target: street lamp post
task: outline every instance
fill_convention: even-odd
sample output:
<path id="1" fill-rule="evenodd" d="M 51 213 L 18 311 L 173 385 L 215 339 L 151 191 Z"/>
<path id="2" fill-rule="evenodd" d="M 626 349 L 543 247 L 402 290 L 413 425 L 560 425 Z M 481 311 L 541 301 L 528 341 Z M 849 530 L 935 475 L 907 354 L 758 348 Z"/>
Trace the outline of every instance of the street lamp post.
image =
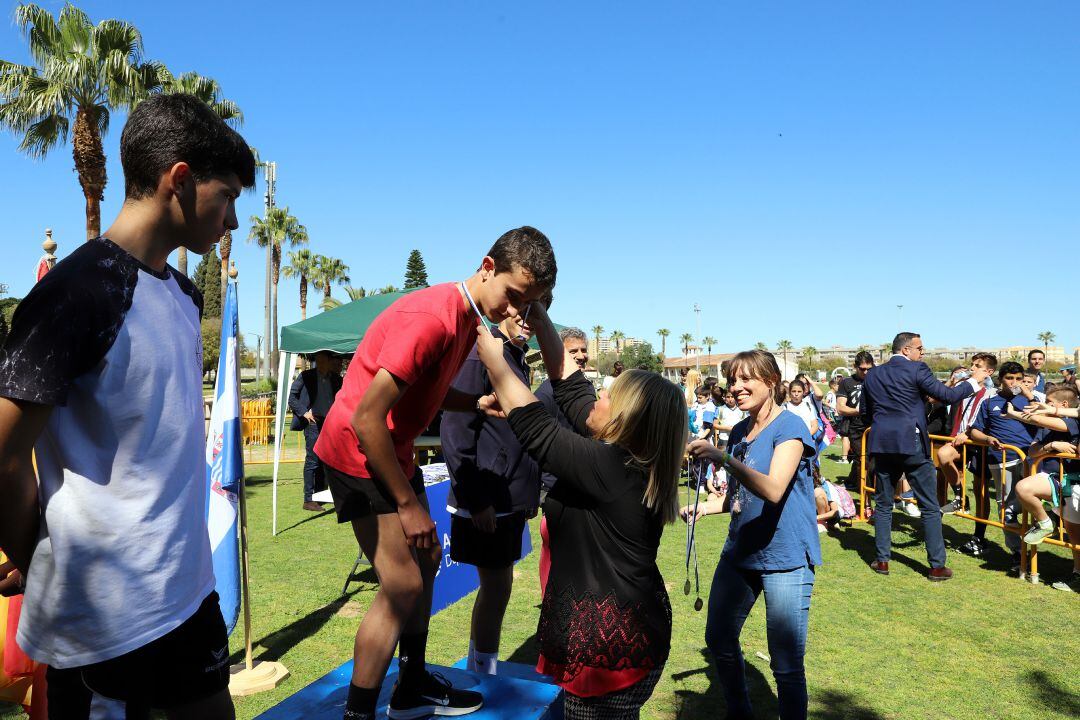
<path id="1" fill-rule="evenodd" d="M 268 238 L 266 250 L 265 286 L 264 301 L 264 335 L 266 346 L 266 353 L 267 361 L 266 376 L 268 380 L 273 371 L 269 366 L 269 361 L 271 350 L 271 302 L 272 268 L 273 238 Z M 270 210 L 274 208 L 274 199 L 276 187 L 276 161 L 266 161 L 263 165 L 267 189 L 264 196 L 265 208 L 264 218 L 268 219 Z M 257 379 L 261 379 L 261 374 L 257 373 Z"/>
<path id="2" fill-rule="evenodd" d="M 697 335 L 696 339 L 699 343 L 701 338 L 700 323 L 700 313 L 701 311 L 699 303 L 694 303 L 693 310 L 696 315 L 696 327 Z M 700 351 L 695 356 L 696 360 L 695 364 L 697 369 L 700 371 Z"/>
<path id="3" fill-rule="evenodd" d="M 904 305 L 902 304 L 897 304 L 898 314 L 898 332 L 903 332 L 902 312 Z"/>

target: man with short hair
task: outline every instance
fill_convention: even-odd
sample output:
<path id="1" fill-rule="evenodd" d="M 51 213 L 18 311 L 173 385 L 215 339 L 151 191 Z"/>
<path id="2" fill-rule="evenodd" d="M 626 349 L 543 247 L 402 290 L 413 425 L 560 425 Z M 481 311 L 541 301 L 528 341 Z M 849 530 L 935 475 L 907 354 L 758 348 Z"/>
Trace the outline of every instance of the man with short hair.
<path id="1" fill-rule="evenodd" d="M 588 340 L 586 335 L 581 329 L 574 327 L 566 327 L 559 331 L 559 336 L 562 341 L 564 346 L 574 360 L 580 370 L 585 371 L 589 360 L 588 349 Z"/>
<path id="2" fill-rule="evenodd" d="M 290 429 L 304 432 L 306 456 L 303 471 L 304 511 L 323 511 L 323 504 L 313 501 L 313 494 L 325 489 L 326 485 L 323 467 L 314 449 L 322 425 L 342 385 L 341 370 L 343 357 L 326 350 L 320 350 L 314 354 L 314 366 L 300 373 L 291 386 L 288 403 L 293 414 Z"/>
<path id="3" fill-rule="evenodd" d="M 119 141 L 126 197 L 116 220 L 102 237 L 87 241 L 48 273 L 20 303 L 0 356 L 0 543 L 27 582 L 17 644 L 32 658 L 47 665 L 49 717 L 81 720 L 90 717 L 94 693 L 126 703 L 127 717 L 148 717 L 151 710 L 165 710 L 170 719 L 229 720 L 235 716 L 229 693 L 228 638 L 216 591 L 208 531 L 200 293 L 190 280 L 167 264 L 167 257 L 180 246 L 199 255 L 208 252 L 227 231 L 238 229 L 234 200 L 255 181 L 255 161 L 247 143 L 204 103 L 192 95 L 168 94 L 146 99 L 131 112 Z M 37 477 L 30 453 L 36 451 Z"/>
<path id="4" fill-rule="evenodd" d="M 603 388 L 608 391 L 615 381 L 622 373 L 624 370 L 624 364 L 620 361 L 616 360 L 613 365 L 612 372 L 610 376 L 604 378 L 603 383 Z"/>
<path id="5" fill-rule="evenodd" d="M 533 227 L 522 227 L 503 234 L 482 259 L 478 270 L 464 282 L 440 284 L 404 295 L 377 317 L 364 334 L 314 447 L 323 463 L 340 524 L 350 522 L 364 556 L 371 559 L 381 586 L 357 630 L 352 675 L 344 716 L 345 720 L 373 720 L 380 688 L 394 650 L 400 639 L 400 671 L 387 714 L 395 720 L 440 715 L 464 715 L 482 706 L 480 693 L 454 689 L 447 681 L 426 671 L 425 658 L 433 582 L 441 557 L 441 544 L 428 510 L 422 472 L 414 464 L 414 440 L 426 429 L 439 409 L 480 413 L 482 395 L 459 392 L 450 386 L 475 344 L 478 326 L 519 317 L 554 285 L 557 269 L 549 239 Z"/>
<path id="6" fill-rule="evenodd" d="M 845 484 L 848 491 L 857 491 L 861 488 L 862 475 L 861 460 L 863 436 L 866 426 L 861 404 L 863 385 L 867 374 L 874 366 L 873 356 L 866 350 L 857 352 L 853 365 L 854 374 L 841 380 L 836 396 L 837 402 L 837 412 L 841 418 L 842 432 L 850 439 L 850 459 L 852 466 Z"/>
<path id="7" fill-rule="evenodd" d="M 930 571 L 928 576 L 931 581 L 944 581 L 952 577 L 952 571 L 945 566 L 945 549 L 942 533 L 942 514 L 937 499 L 936 472 L 929 454 L 930 447 L 924 408 L 924 395 L 948 404 L 959 402 L 977 391 L 987 375 L 986 370 L 974 365 L 972 377 L 951 388 L 937 380 L 922 359 L 925 348 L 918 333 L 901 332 L 893 339 L 891 360 L 867 373 L 863 388 L 864 411 L 871 424 L 867 451 L 874 457 L 876 495 L 874 521 L 877 558 L 870 566 L 877 573 L 888 576 L 891 547 L 891 530 L 894 489 L 905 475 L 916 496 L 921 512 Z"/>
<path id="8" fill-rule="evenodd" d="M 1036 376 L 1034 390 L 1039 393 L 1045 398 L 1046 382 L 1045 376 L 1042 371 L 1045 361 L 1045 355 L 1043 351 L 1038 349 L 1033 349 L 1027 354 L 1028 364 L 1028 370 L 1034 372 Z"/>

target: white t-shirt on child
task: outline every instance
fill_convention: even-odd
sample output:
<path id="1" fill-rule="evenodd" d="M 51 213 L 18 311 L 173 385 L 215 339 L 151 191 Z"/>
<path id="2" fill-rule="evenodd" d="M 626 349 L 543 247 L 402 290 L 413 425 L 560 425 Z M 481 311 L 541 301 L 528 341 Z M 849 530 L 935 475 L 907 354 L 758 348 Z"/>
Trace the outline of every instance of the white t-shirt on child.
<path id="1" fill-rule="evenodd" d="M 809 431 L 812 427 L 812 421 L 816 419 L 813 403 L 807 398 L 797 405 L 792 404 L 790 401 L 784 403 L 784 408 L 799 416 L 803 420 Z"/>

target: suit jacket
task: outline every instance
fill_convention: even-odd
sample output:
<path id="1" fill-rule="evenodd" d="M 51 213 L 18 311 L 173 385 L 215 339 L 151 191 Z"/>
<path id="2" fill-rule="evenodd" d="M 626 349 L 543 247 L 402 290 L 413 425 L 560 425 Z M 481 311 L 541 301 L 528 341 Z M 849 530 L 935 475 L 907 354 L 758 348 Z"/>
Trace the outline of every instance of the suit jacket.
<path id="1" fill-rule="evenodd" d="M 305 430 L 309 423 L 304 416 L 311 408 L 317 395 L 317 371 L 314 367 L 302 372 L 294 381 L 290 389 L 288 404 L 293 416 L 290 426 L 290 430 Z M 331 386 L 331 403 L 344 382 L 341 376 L 332 374 L 330 378 Z"/>
<path id="2" fill-rule="evenodd" d="M 928 395 L 948 404 L 956 403 L 974 393 L 971 383 L 965 382 L 951 388 L 935 378 L 927 365 L 920 361 L 913 361 L 901 356 L 893 356 L 888 362 L 869 371 L 863 385 L 863 413 L 868 424 L 872 426 L 867 452 L 930 456 L 923 395 Z"/>

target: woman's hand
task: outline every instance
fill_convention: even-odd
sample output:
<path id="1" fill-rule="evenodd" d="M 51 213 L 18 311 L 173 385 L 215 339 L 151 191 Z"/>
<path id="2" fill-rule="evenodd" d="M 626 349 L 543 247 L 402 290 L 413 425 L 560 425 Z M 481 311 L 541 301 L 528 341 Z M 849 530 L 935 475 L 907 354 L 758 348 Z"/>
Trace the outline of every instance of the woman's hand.
<path id="1" fill-rule="evenodd" d="M 694 457 L 702 459 L 707 459 L 716 462 L 721 462 L 723 455 L 721 450 L 706 440 L 698 439 L 689 443 L 687 447 L 687 453 Z"/>
<path id="2" fill-rule="evenodd" d="M 493 335 L 483 323 L 477 326 L 477 347 L 478 355 L 481 361 L 489 371 L 498 369 L 505 365 L 504 348 L 504 343 Z"/>

